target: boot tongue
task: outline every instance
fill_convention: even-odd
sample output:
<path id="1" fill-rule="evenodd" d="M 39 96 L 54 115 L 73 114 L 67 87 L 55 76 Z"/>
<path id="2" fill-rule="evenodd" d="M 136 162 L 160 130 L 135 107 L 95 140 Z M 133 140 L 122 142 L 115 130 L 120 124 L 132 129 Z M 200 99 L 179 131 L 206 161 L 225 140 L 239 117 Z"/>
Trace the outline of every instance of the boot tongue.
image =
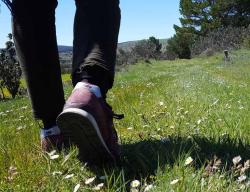
<path id="1" fill-rule="evenodd" d="M 84 82 L 78 82 L 75 87 L 73 91 L 76 89 L 82 88 L 86 88 L 89 89 L 90 92 L 94 94 L 97 98 L 101 98 L 102 96 L 100 89 L 98 86 L 88 83 Z"/>

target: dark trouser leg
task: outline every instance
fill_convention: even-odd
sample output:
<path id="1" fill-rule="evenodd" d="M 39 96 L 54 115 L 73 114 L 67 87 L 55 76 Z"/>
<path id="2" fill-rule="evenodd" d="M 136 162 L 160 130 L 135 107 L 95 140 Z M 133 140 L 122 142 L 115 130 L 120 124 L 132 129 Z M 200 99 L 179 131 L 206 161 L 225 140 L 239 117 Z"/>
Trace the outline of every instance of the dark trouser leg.
<path id="1" fill-rule="evenodd" d="M 55 9 L 57 5 L 57 0 L 44 0 L 40 1 L 28 0 L 13 0 L 13 33 L 17 54 L 23 70 L 27 84 L 28 90 L 32 105 L 35 118 L 41 119 L 45 121 L 54 121 L 63 108 L 64 102 L 64 97 L 59 60 L 56 38 L 55 27 Z"/>
<path id="2" fill-rule="evenodd" d="M 117 43 L 120 24 L 120 17 L 119 0 L 76 0 L 76 12 L 74 26 L 74 39 L 73 58 L 73 62 L 72 77 L 74 86 L 78 82 L 86 79 L 91 83 L 98 85 L 101 89 L 104 98 L 109 88 L 110 89 L 112 87 L 114 79 L 115 64 Z"/>

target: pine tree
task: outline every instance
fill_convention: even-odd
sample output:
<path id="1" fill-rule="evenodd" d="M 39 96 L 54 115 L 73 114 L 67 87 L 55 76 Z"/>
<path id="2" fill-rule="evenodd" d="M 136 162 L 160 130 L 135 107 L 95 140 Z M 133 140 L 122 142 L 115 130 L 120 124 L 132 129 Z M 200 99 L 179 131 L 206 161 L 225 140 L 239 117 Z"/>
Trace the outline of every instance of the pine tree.
<path id="1" fill-rule="evenodd" d="M 180 12 L 183 17 L 179 19 L 182 25 L 182 28 L 186 28 L 190 30 L 189 31 L 199 35 L 205 35 L 207 32 L 217 28 L 230 26 L 235 27 L 243 27 L 241 26 L 247 27 L 250 23 L 250 0 L 180 0 Z"/>

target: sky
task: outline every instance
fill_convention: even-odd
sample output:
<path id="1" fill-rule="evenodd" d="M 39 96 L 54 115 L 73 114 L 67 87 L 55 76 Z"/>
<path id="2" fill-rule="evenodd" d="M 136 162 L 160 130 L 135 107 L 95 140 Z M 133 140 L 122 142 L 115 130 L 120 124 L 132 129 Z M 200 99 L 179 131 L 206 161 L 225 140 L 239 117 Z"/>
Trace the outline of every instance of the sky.
<path id="1" fill-rule="evenodd" d="M 121 23 L 119 37 L 119 42 L 146 39 L 151 36 L 155 36 L 157 38 L 168 38 L 173 36 L 174 32 L 173 25 L 175 24 L 179 25 L 179 20 L 180 16 L 179 9 L 179 0 L 120 0 L 121 16 L 122 14 Z M 75 8 L 74 0 L 58 0 L 58 6 L 56 10 L 57 41 L 59 45 L 72 45 L 73 37 L 73 24 Z M 11 17 L 9 11 L 4 4 L 0 0 L 0 47 L 5 47 L 5 43 L 7 40 L 7 34 L 11 32 Z"/>

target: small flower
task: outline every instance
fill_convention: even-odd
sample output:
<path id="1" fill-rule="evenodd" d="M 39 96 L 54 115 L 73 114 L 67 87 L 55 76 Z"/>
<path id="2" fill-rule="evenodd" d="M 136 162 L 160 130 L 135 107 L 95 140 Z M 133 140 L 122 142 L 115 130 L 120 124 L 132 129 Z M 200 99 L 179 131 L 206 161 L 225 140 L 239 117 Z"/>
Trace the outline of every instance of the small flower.
<path id="1" fill-rule="evenodd" d="M 127 130 L 133 130 L 133 127 L 128 127 Z"/>
<path id="2" fill-rule="evenodd" d="M 200 118 L 197 122 L 198 126 L 202 121 Z"/>
<path id="3" fill-rule="evenodd" d="M 13 166 L 10 166 L 8 172 L 9 174 L 13 174 L 17 173 L 17 168 Z"/>
<path id="4" fill-rule="evenodd" d="M 139 192 L 139 190 L 135 188 L 131 188 L 130 191 L 131 192 Z"/>
<path id="5" fill-rule="evenodd" d="M 85 184 L 88 185 L 92 183 L 96 178 L 96 176 L 94 177 L 92 177 L 85 180 Z"/>
<path id="6" fill-rule="evenodd" d="M 233 163 L 235 166 L 240 163 L 242 159 L 241 156 L 236 156 L 238 157 L 234 157 L 232 161 L 233 161 Z"/>
<path id="7" fill-rule="evenodd" d="M 56 150 L 54 150 L 50 152 L 47 154 L 50 156 L 52 156 L 56 154 Z"/>
<path id="8" fill-rule="evenodd" d="M 19 126 L 18 128 L 17 126 L 17 131 L 19 131 L 25 128 L 25 126 Z"/>
<path id="9" fill-rule="evenodd" d="M 164 106 L 164 102 L 160 101 L 162 102 L 159 102 L 159 104 L 160 106 Z"/>
<path id="10" fill-rule="evenodd" d="M 133 188 L 136 188 L 140 186 L 140 181 L 136 180 L 135 180 L 133 181 L 132 181 L 130 185 L 132 189 Z"/>
<path id="11" fill-rule="evenodd" d="M 50 156 L 51 161 L 52 160 L 56 160 L 55 159 L 59 158 L 59 155 L 54 155 Z"/>
<path id="12" fill-rule="evenodd" d="M 193 163 L 193 158 L 192 157 L 188 157 L 185 161 L 185 166 L 189 165 Z"/>
<path id="13" fill-rule="evenodd" d="M 64 177 L 65 179 L 69 179 L 73 177 L 75 175 L 73 174 L 69 174 Z"/>
<path id="14" fill-rule="evenodd" d="M 77 192 L 79 190 L 80 186 L 80 184 L 77 184 L 74 188 L 73 192 Z"/>
<path id="15" fill-rule="evenodd" d="M 163 137 L 163 139 L 162 137 L 160 141 L 163 143 L 170 142 L 171 141 L 169 137 Z"/>
<path id="16" fill-rule="evenodd" d="M 148 185 L 145 187 L 144 192 L 147 192 L 151 190 L 154 186 L 151 184 L 149 185 Z"/>
<path id="17" fill-rule="evenodd" d="M 58 171 L 54 171 L 52 174 L 53 176 L 58 175 L 62 175 L 62 172 Z"/>
<path id="18" fill-rule="evenodd" d="M 10 175 L 7 177 L 8 181 L 12 181 L 14 178 L 14 176 L 18 174 L 17 169 L 16 167 L 13 166 L 9 167 L 8 173 Z"/>
<path id="19" fill-rule="evenodd" d="M 245 175 L 241 175 L 243 176 L 238 177 L 238 179 L 237 179 L 239 183 L 240 183 L 244 182 L 247 178 L 247 176 Z"/>
<path id="20" fill-rule="evenodd" d="M 104 183 L 101 183 L 99 184 L 93 188 L 93 190 L 97 191 L 101 190 L 104 186 Z"/>
<path id="21" fill-rule="evenodd" d="M 176 179 L 172 181 L 169 183 L 172 185 L 174 185 L 180 182 L 180 179 Z"/>
<path id="22" fill-rule="evenodd" d="M 244 163 L 244 167 L 249 168 L 250 168 L 250 160 L 248 160 Z"/>

